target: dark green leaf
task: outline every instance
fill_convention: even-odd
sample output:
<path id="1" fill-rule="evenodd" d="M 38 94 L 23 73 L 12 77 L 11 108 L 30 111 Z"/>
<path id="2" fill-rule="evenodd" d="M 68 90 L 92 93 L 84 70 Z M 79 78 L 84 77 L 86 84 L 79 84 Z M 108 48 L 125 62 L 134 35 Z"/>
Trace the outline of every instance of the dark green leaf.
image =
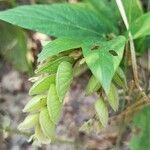
<path id="1" fill-rule="evenodd" d="M 101 34 L 109 32 L 108 31 L 105 22 L 100 20 L 99 19 L 92 11 L 82 8 L 79 7 L 75 5 L 65 4 L 55 4 L 51 5 L 42 5 L 22 6 L 18 7 L 6 11 L 0 12 L 0 19 L 2 20 L 10 23 L 16 25 L 29 29 L 40 32 L 58 37 L 66 36 L 82 38 L 89 37 L 101 37 Z"/>
<path id="2" fill-rule="evenodd" d="M 24 72 L 28 72 L 31 71 L 31 64 L 30 64 L 28 59 L 27 58 L 27 52 L 28 54 L 27 45 L 27 38 L 25 32 L 24 33 L 21 29 L 11 26 L 11 25 L 0 21 L 0 54 L 2 54 L 6 60 L 8 60 L 14 67 L 20 71 Z"/>

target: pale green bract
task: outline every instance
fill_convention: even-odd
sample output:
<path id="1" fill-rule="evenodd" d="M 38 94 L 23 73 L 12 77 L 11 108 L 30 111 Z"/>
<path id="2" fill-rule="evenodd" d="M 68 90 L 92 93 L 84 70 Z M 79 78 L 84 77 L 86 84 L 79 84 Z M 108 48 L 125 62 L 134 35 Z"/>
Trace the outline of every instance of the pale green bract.
<path id="1" fill-rule="evenodd" d="M 27 116 L 24 120 L 24 121 L 19 124 L 18 129 L 20 130 L 24 130 L 32 128 L 38 123 L 39 116 L 38 112 L 37 114 L 32 114 Z"/>
<path id="2" fill-rule="evenodd" d="M 38 111 L 43 107 L 46 105 L 47 96 L 45 95 L 36 95 L 38 96 L 34 96 L 25 106 L 23 110 L 23 112 L 33 112 Z"/>
<path id="3" fill-rule="evenodd" d="M 58 53 L 72 49 L 81 47 L 81 44 L 82 40 L 77 38 L 73 38 L 63 37 L 64 38 L 59 38 L 55 40 L 50 42 L 45 46 L 44 46 L 42 51 L 41 52 L 38 56 L 38 60 L 41 61 L 45 60 L 46 59 L 51 56 L 58 54 Z"/>
<path id="4" fill-rule="evenodd" d="M 44 77 L 40 80 L 34 83 L 32 87 L 30 88 L 29 93 L 31 95 L 40 94 L 48 90 L 50 86 L 50 84 L 55 82 L 55 76 L 54 75 L 50 75 L 45 77 Z"/>
<path id="5" fill-rule="evenodd" d="M 115 111 L 119 110 L 118 109 L 119 103 L 119 99 L 117 91 L 117 89 L 113 83 L 112 82 L 109 93 L 108 94 L 108 101 L 110 105 L 113 109 Z"/>
<path id="6" fill-rule="evenodd" d="M 100 98 L 96 101 L 95 105 L 95 109 L 99 119 L 100 119 L 101 124 L 102 122 L 103 127 L 106 127 L 108 122 L 108 110 L 106 104 L 105 104 L 103 99 L 101 98 Z"/>
<path id="7" fill-rule="evenodd" d="M 111 81 L 121 61 L 123 56 L 124 48 L 126 40 L 124 36 L 119 36 L 109 41 L 102 42 L 88 43 L 83 44 L 82 49 L 83 47 L 83 54 L 85 58 L 87 64 L 94 75 L 99 81 L 101 84 L 106 93 L 107 94 L 108 94 L 110 87 Z"/>
<path id="8" fill-rule="evenodd" d="M 49 115 L 48 109 L 47 108 L 43 108 L 40 113 L 39 121 L 40 123 L 41 128 L 45 136 L 52 140 L 53 138 L 54 140 L 55 134 L 55 125 L 52 121 Z"/>
<path id="9" fill-rule="evenodd" d="M 101 84 L 100 83 L 94 75 L 92 75 L 89 80 L 85 90 L 86 95 L 90 95 L 97 91 L 101 86 Z"/>
<path id="10" fill-rule="evenodd" d="M 73 78 L 73 72 L 72 65 L 68 62 L 65 61 L 61 63 L 58 67 L 58 68 L 56 76 L 56 88 L 57 94 L 59 98 L 60 102 L 62 102 L 65 96 L 65 95 L 69 88 L 72 80 Z"/>
<path id="11" fill-rule="evenodd" d="M 56 91 L 56 87 L 53 83 L 52 85 L 51 83 L 50 88 L 48 92 L 47 105 L 47 106 L 50 117 L 52 121 L 56 124 L 58 123 L 62 110 L 62 105 L 64 104 L 60 102 L 59 99 L 59 98 Z"/>
<path id="12" fill-rule="evenodd" d="M 39 66 L 35 71 L 36 74 L 46 73 L 53 74 L 57 72 L 57 69 L 60 63 L 64 61 L 73 62 L 74 61 L 73 58 L 66 56 L 62 56 L 62 57 L 54 59 L 54 60 L 47 62 L 41 65 L 39 65 Z"/>

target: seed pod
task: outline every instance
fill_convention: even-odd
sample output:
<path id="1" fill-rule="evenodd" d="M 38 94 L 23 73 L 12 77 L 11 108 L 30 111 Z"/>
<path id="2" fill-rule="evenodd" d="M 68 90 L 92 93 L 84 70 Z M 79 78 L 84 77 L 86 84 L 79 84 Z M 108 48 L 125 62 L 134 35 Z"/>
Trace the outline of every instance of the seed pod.
<path id="1" fill-rule="evenodd" d="M 45 136 L 52 140 L 55 136 L 55 124 L 51 121 L 48 110 L 46 109 L 48 108 L 43 108 L 40 113 L 40 115 L 39 119 L 41 128 Z"/>
<path id="2" fill-rule="evenodd" d="M 54 83 L 55 81 L 55 75 L 50 75 L 46 77 L 45 77 L 38 81 L 34 83 L 29 92 L 29 96 L 30 95 L 40 94 L 48 90 L 50 86 L 50 84 Z"/>
<path id="3" fill-rule="evenodd" d="M 65 95 L 69 88 L 72 80 L 73 78 L 73 71 L 72 66 L 69 62 L 63 61 L 58 67 L 58 68 L 56 76 L 56 86 L 57 94 L 59 98 L 60 102 L 62 102 L 65 96 Z"/>
<path id="4" fill-rule="evenodd" d="M 45 106 L 46 106 L 46 104 L 47 96 L 45 95 L 38 95 L 34 97 L 33 97 L 25 106 L 23 110 L 23 112 L 33 112 L 38 111 Z"/>
<path id="5" fill-rule="evenodd" d="M 24 130 L 32 128 L 38 123 L 39 115 L 38 113 L 30 115 L 29 115 L 25 118 L 23 122 L 19 124 L 18 129 L 20 130 Z"/>
<path id="6" fill-rule="evenodd" d="M 53 83 L 51 86 L 50 84 L 50 88 L 48 92 L 47 105 L 48 111 L 51 119 L 56 125 L 58 122 L 61 114 L 62 108 L 63 102 L 62 104 L 59 100 L 59 97 L 57 96 L 56 87 Z"/>
<path id="7" fill-rule="evenodd" d="M 95 104 L 95 109 L 100 120 L 100 121 L 104 127 L 106 127 L 108 122 L 108 110 L 105 104 L 103 99 L 101 98 L 97 100 Z"/>

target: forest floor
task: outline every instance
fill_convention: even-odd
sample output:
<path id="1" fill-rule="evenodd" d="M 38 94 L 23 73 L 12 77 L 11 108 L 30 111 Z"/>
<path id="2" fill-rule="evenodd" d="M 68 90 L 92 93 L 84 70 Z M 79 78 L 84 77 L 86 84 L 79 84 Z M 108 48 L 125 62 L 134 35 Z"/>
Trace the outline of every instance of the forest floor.
<path id="1" fill-rule="evenodd" d="M 2 124 L 6 127 L 8 127 L 9 132 L 4 132 L 1 136 L 0 150 L 49 150 L 47 149 L 56 150 L 60 149 L 63 150 L 115 150 L 117 144 L 118 149 L 123 150 L 129 150 L 129 143 L 130 135 L 128 131 L 126 135 L 126 133 L 120 136 L 121 127 L 114 125 L 110 125 L 105 129 L 100 130 L 94 125 L 90 132 L 82 132 L 78 130 L 84 122 L 93 117 L 94 113 L 94 103 L 97 97 L 97 95 L 90 96 L 86 97 L 84 91 L 85 87 L 87 83 L 86 82 L 89 77 L 90 72 L 87 72 L 80 77 L 76 78 L 72 84 L 71 88 L 66 97 L 62 115 L 61 119 L 57 127 L 58 140 L 50 145 L 46 146 L 38 147 L 33 145 L 27 141 L 28 138 L 23 135 L 19 134 L 16 130 L 19 123 L 23 120 L 26 115 L 21 111 L 25 105 L 30 99 L 29 94 L 28 96 L 28 91 L 31 85 L 28 80 L 28 76 L 20 73 L 13 69 L 5 62 L 1 62 L 0 81 L 0 114 L 1 120 L 0 124 Z"/>

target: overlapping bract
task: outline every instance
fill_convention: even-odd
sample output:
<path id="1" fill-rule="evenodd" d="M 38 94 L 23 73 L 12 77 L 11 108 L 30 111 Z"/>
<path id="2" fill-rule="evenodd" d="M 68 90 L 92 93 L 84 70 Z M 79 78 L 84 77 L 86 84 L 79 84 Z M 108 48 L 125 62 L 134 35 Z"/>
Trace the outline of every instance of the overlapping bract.
<path id="1" fill-rule="evenodd" d="M 37 142 L 46 144 L 51 142 L 51 140 L 55 139 L 55 132 L 56 126 L 60 118 L 62 110 L 63 104 L 63 100 L 67 91 L 68 91 L 70 85 L 73 77 L 73 73 L 72 64 L 66 60 L 69 60 L 67 59 L 62 59 L 62 60 L 58 66 L 57 70 L 51 74 L 52 73 L 46 74 L 42 73 L 45 77 L 42 78 L 35 82 L 31 88 L 29 93 L 34 97 L 28 102 L 23 110 L 25 112 L 31 113 L 25 118 L 25 120 L 17 127 L 21 130 L 29 129 L 30 128 L 34 128 L 35 133 L 31 137 Z M 55 59 L 52 61 L 56 61 Z M 46 68 L 52 67 L 50 66 Z M 40 65 L 39 68 L 40 70 Z"/>

